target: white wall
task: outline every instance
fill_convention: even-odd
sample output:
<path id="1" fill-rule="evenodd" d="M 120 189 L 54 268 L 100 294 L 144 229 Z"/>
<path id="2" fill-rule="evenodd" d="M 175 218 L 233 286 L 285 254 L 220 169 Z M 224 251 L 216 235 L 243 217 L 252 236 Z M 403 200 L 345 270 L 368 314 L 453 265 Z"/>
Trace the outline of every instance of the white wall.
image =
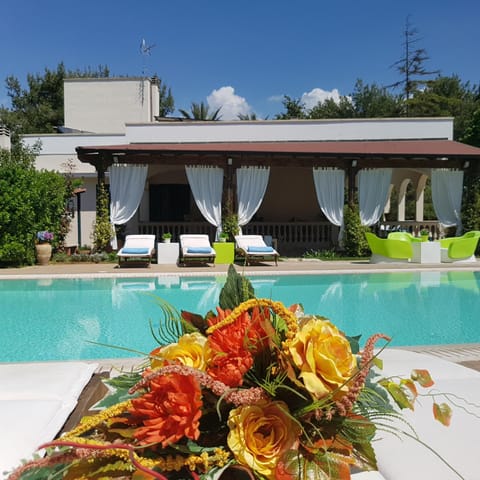
<path id="1" fill-rule="evenodd" d="M 159 112 L 158 95 L 158 85 L 149 79 L 139 78 L 123 78 L 81 79 L 64 80 L 64 105 L 65 127 L 87 132 L 104 133 L 118 133 L 125 132 L 125 123 L 152 122 Z"/>
<path id="2" fill-rule="evenodd" d="M 96 146 L 117 144 L 121 144 L 125 142 L 125 135 L 96 135 L 74 134 L 52 134 L 50 135 L 27 135 L 23 137 L 24 144 L 31 146 L 40 143 L 41 150 L 40 154 L 36 159 L 36 168 L 49 170 L 64 171 L 63 165 L 68 159 L 72 160 L 76 168 L 75 173 L 76 176 L 89 175 L 96 175 L 95 169 L 92 165 L 78 161 L 75 148 L 78 146 Z"/>
<path id="3" fill-rule="evenodd" d="M 267 141 L 319 141 L 426 139 L 446 139 L 451 140 L 453 136 L 453 118 L 437 118 L 367 119 L 343 120 L 303 120 L 232 122 L 167 122 L 151 124 L 126 124 L 126 143 L 138 143 L 213 142 Z"/>

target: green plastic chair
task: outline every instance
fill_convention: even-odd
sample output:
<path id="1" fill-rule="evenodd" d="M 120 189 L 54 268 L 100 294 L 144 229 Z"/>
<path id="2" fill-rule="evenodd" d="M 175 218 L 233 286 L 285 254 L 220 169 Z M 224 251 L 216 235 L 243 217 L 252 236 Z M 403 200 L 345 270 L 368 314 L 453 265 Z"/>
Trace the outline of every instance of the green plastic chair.
<path id="1" fill-rule="evenodd" d="M 393 232 L 389 233 L 387 238 L 389 239 L 393 239 L 402 240 L 413 242 L 422 242 L 422 239 L 414 236 L 411 234 L 407 232 Z"/>
<path id="2" fill-rule="evenodd" d="M 390 262 L 394 261 L 397 262 L 408 262 L 413 256 L 413 252 L 410 240 L 402 239 L 394 239 L 390 238 L 384 239 L 378 237 L 374 234 L 366 231 L 365 235 L 372 254 L 370 261 L 371 263 Z"/>
<path id="3" fill-rule="evenodd" d="M 459 237 L 451 237 L 440 240 L 441 252 L 441 262 L 450 263 L 457 261 L 470 262 L 476 262 L 475 253 L 480 236 L 480 231 L 470 231 Z"/>

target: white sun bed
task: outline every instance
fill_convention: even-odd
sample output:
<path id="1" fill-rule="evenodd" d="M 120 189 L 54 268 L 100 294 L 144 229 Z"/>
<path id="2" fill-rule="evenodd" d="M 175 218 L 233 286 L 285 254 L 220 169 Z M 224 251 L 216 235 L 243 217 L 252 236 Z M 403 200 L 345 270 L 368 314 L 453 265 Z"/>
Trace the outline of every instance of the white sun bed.
<path id="1" fill-rule="evenodd" d="M 90 380 L 98 365 L 80 362 L 44 362 L 34 363 L 0 364 L 0 424 L 4 433 L 0 438 L 0 479 L 4 471 L 10 471 L 20 465 L 22 459 L 31 459 L 39 446 L 44 443 L 54 439 L 77 404 L 78 399 L 82 391 Z"/>
<path id="2" fill-rule="evenodd" d="M 279 254 L 272 246 L 268 246 L 261 235 L 236 235 L 235 239 L 239 252 L 245 259 L 247 266 L 253 262 L 266 261 L 274 261 L 277 266 Z"/>
<path id="3" fill-rule="evenodd" d="M 428 369 L 435 383 L 433 387 L 437 393 L 441 392 L 450 393 L 460 397 L 453 400 L 460 406 L 451 405 L 453 412 L 450 426 L 446 427 L 433 419 L 432 398 L 423 397 L 415 407 L 415 411 L 403 410 L 402 415 L 414 429 L 420 439 L 460 473 L 467 480 L 476 480 L 480 478 L 480 464 L 478 458 L 478 432 L 480 432 L 480 372 L 428 355 L 396 349 L 386 349 L 381 354 L 384 364 L 382 376 L 400 375 L 408 378 L 412 369 Z M 379 472 L 388 480 L 417 480 L 431 479 L 452 480 L 460 478 L 452 471 L 430 450 L 415 440 L 405 437 L 398 438 L 392 434 L 384 432 L 377 432 L 378 441 L 374 442 L 374 448 L 377 456 Z M 408 428 L 407 424 L 395 421 L 394 425 L 404 430 Z M 438 396 L 435 402 L 444 403 L 444 398 Z M 464 407 L 477 415 L 466 414 Z M 430 390 L 419 387 L 420 392 Z M 469 406 L 460 398 L 469 401 Z"/>
<path id="4" fill-rule="evenodd" d="M 122 264 L 122 259 L 124 265 L 129 259 L 140 260 L 147 260 L 149 265 L 151 263 L 155 250 L 155 235 L 127 235 L 125 239 L 125 245 L 118 251 L 117 255 L 120 267 Z"/>
<path id="5" fill-rule="evenodd" d="M 185 265 L 189 263 L 213 263 L 215 259 L 216 253 L 212 247 L 208 235 L 204 234 L 183 234 L 179 236 L 180 244 L 180 256 L 179 263 Z"/>

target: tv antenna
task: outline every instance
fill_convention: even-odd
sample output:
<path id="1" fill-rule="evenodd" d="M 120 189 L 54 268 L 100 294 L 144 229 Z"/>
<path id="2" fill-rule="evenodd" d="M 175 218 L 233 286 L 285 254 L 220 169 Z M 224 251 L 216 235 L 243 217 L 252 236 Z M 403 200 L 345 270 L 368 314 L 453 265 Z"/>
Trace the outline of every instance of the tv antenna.
<path id="1" fill-rule="evenodd" d="M 143 37 L 140 46 L 140 53 L 142 56 L 142 78 L 140 90 L 141 101 L 143 105 L 144 99 L 144 81 L 147 76 L 148 71 L 147 66 L 147 59 L 151 54 L 151 50 L 157 45 L 153 44 L 149 45 Z"/>

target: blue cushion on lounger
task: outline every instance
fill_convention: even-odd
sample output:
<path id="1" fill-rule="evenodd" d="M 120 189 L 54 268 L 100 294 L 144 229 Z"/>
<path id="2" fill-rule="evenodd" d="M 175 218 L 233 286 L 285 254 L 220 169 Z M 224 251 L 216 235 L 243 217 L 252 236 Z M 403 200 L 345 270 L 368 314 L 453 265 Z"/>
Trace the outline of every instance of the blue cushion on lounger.
<path id="1" fill-rule="evenodd" d="M 212 249 L 208 247 L 188 247 L 187 249 L 187 253 L 200 254 L 210 254 L 212 253 Z"/>
<path id="2" fill-rule="evenodd" d="M 147 248 L 123 248 L 121 251 L 122 254 L 147 254 L 149 253 L 149 249 Z"/>
<path id="3" fill-rule="evenodd" d="M 273 253 L 274 251 L 274 249 L 272 247 L 268 246 L 249 246 L 247 250 L 252 253 Z"/>

